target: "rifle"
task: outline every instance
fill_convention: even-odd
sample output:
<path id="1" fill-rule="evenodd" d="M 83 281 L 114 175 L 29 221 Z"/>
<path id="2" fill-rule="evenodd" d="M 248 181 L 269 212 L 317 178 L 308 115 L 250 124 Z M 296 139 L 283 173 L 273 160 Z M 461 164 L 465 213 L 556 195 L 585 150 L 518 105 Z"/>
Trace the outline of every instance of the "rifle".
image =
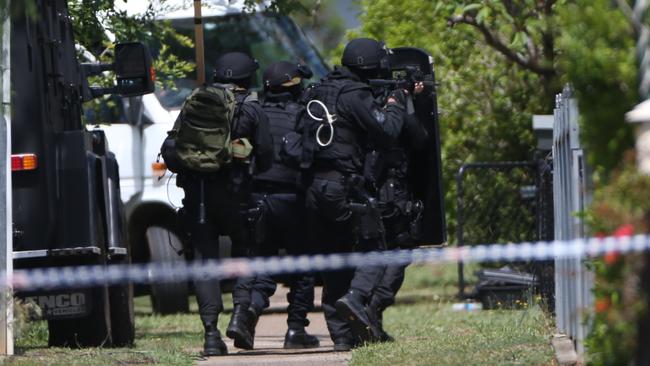
<path id="1" fill-rule="evenodd" d="M 436 83 L 430 80 L 425 80 L 427 79 L 420 69 L 418 67 L 408 66 L 401 72 L 394 72 L 394 79 L 371 79 L 367 81 L 371 87 L 377 87 L 389 89 L 389 90 L 402 89 L 409 91 L 409 93 L 406 97 L 407 107 L 407 113 L 410 114 L 414 113 L 413 97 L 413 93 L 416 83 L 423 83 L 425 90 L 435 90 Z"/>
<path id="2" fill-rule="evenodd" d="M 434 89 L 436 85 L 433 81 L 427 79 L 423 73 L 417 67 L 407 66 L 403 72 L 396 72 L 393 79 L 372 79 L 368 80 L 371 87 L 380 87 L 392 89 L 404 89 L 413 92 L 416 83 L 422 82 L 426 88 Z"/>

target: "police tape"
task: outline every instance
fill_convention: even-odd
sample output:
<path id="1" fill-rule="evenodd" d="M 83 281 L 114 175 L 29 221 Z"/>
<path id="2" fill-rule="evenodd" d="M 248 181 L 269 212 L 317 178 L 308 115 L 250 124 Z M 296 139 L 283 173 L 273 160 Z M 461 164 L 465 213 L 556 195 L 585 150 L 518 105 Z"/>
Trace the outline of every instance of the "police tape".
<path id="1" fill-rule="evenodd" d="M 241 258 L 229 258 L 217 260 L 195 261 L 156 262 L 142 264 L 120 264 L 38 268 L 16 270 L 10 275 L 0 279 L 0 283 L 5 289 L 9 286 L 16 290 L 28 290 L 72 288 L 83 288 L 101 285 L 116 285 L 128 283 L 145 284 L 195 280 L 226 279 L 264 275 L 268 276 L 350 269 L 362 266 L 379 266 L 455 262 L 483 262 L 536 261 L 566 259 L 581 259 L 603 255 L 609 253 L 637 253 L 650 250 L 650 235 L 638 235 L 636 236 L 577 239 L 565 241 L 533 242 L 452 247 L 408 249 L 361 253 L 357 252 L 293 256 L 284 256 Z"/>

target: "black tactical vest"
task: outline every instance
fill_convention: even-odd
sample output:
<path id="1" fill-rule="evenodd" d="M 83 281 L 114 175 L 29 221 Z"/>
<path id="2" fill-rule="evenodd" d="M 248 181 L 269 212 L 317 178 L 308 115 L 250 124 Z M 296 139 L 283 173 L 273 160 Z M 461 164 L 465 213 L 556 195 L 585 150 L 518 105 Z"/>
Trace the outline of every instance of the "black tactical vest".
<path id="1" fill-rule="evenodd" d="M 368 87 L 364 84 L 343 78 L 326 79 L 310 90 L 309 100 L 317 99 L 326 105 L 330 113 L 336 115 L 336 121 L 334 125 L 334 139 L 328 147 L 316 146 L 314 157 L 314 168 L 324 170 L 343 170 L 341 166 L 350 164 L 341 164 L 342 161 L 350 161 L 358 173 L 362 167 L 363 162 L 362 135 L 360 129 L 353 121 L 347 120 L 345 115 L 340 113 L 340 98 L 351 91 Z M 312 114 L 320 118 L 324 118 L 324 111 L 318 105 L 312 105 Z M 323 127 L 322 131 L 321 140 L 328 140 L 329 129 Z M 314 122 L 316 127 L 323 122 Z M 311 132 L 315 134 L 315 127 Z"/>
<path id="2" fill-rule="evenodd" d="M 267 101 L 261 106 L 267 116 L 274 147 L 274 155 L 272 167 L 268 170 L 255 176 L 255 180 L 273 183 L 278 183 L 294 185 L 299 185 L 299 170 L 291 168 L 284 164 L 280 156 L 280 151 L 282 144 L 282 139 L 290 132 L 295 132 L 296 128 L 297 120 L 304 108 L 304 107 L 296 103 L 290 101 L 286 102 L 275 102 Z"/>

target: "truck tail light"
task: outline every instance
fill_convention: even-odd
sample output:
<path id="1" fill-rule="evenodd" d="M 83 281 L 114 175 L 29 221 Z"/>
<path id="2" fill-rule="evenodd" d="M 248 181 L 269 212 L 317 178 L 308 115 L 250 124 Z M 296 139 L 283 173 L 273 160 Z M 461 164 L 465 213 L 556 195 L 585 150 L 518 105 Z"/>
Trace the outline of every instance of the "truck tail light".
<path id="1" fill-rule="evenodd" d="M 25 154 L 13 154 L 11 157 L 11 163 L 12 171 L 20 171 L 35 170 L 38 166 L 38 160 L 36 154 L 27 153 Z"/>

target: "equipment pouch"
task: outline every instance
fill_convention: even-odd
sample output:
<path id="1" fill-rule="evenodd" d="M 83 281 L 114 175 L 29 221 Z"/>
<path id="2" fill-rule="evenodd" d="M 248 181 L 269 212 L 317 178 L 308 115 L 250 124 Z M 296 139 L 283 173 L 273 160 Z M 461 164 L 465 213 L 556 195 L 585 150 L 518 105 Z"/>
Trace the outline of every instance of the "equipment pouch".
<path id="1" fill-rule="evenodd" d="M 366 181 L 369 184 L 374 188 L 377 186 L 378 182 L 382 181 L 382 175 L 384 171 L 384 161 L 381 154 L 378 151 L 374 150 L 366 154 L 363 167 L 363 174 Z"/>
<path id="2" fill-rule="evenodd" d="M 303 163 L 303 136 L 298 133 L 294 132 L 290 132 L 282 138 L 281 147 L 279 154 L 282 161 L 284 163 L 288 166 L 295 168 L 301 168 Z"/>
<path id="3" fill-rule="evenodd" d="M 256 250 L 264 241 L 266 236 L 266 219 L 264 201 L 257 201 L 254 207 L 250 208 L 246 211 L 245 217 L 248 230 L 250 237 L 250 242 L 254 245 Z"/>
<path id="4" fill-rule="evenodd" d="M 386 181 L 382 186 L 379 191 L 379 197 L 382 202 L 390 203 L 394 203 L 395 201 L 395 185 L 396 183 L 394 179 L 390 178 L 386 180 Z"/>
<path id="5" fill-rule="evenodd" d="M 413 204 L 412 211 L 412 219 L 409 225 L 409 231 L 412 241 L 414 242 L 420 239 L 422 235 L 423 208 L 423 205 L 421 201 L 417 201 Z"/>
<path id="6" fill-rule="evenodd" d="M 384 228 L 379 208 L 376 200 L 372 198 L 369 198 L 366 204 L 366 208 L 365 212 L 361 213 L 359 219 L 359 229 L 361 238 L 368 240 L 369 239 L 374 239 L 382 237 L 384 234 Z"/>

